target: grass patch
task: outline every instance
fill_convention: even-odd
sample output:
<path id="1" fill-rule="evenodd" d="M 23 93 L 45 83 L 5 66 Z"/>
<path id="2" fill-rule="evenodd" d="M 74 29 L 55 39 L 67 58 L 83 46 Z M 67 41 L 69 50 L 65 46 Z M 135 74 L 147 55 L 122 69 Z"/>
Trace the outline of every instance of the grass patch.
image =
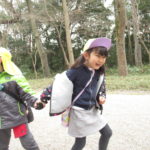
<path id="1" fill-rule="evenodd" d="M 125 77 L 117 76 L 112 76 L 108 75 L 107 77 L 106 75 L 106 79 L 107 89 L 111 91 L 118 90 L 136 91 L 150 91 L 150 75 L 129 75 Z"/>
<path id="2" fill-rule="evenodd" d="M 42 90 L 47 87 L 52 83 L 53 79 L 52 76 L 51 78 L 47 78 L 37 79 L 28 80 L 29 82 L 29 83 L 33 89 L 33 90 L 37 91 L 38 90 Z"/>
<path id="3" fill-rule="evenodd" d="M 150 91 L 150 76 L 149 74 L 145 74 L 143 75 L 129 75 L 125 77 L 120 76 L 116 75 L 107 75 L 106 78 L 106 86 L 108 91 L 130 91 Z M 49 77 L 51 78 L 48 78 L 29 80 L 29 82 L 32 88 L 37 91 L 37 90 L 41 90 L 45 88 L 51 84 L 53 80 L 53 77 Z"/>

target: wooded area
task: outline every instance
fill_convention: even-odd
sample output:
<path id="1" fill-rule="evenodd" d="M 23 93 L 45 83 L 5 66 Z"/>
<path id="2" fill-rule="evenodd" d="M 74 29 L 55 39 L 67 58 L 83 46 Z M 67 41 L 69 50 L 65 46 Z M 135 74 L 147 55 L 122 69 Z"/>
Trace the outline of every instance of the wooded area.
<path id="1" fill-rule="evenodd" d="M 46 77 L 50 75 L 50 73 L 62 71 L 67 68 L 73 63 L 75 58 L 79 56 L 84 44 L 88 39 L 105 36 L 112 39 L 113 43 L 107 63 L 107 68 L 117 66 L 119 75 L 125 76 L 128 75 L 128 66 L 141 66 L 144 64 L 150 64 L 150 10 L 149 12 L 150 4 L 150 0 L 114 0 L 109 7 L 105 7 L 106 0 L 0 0 L 0 46 L 2 47 L 9 48 L 13 54 L 13 60 L 24 72 L 34 72 L 36 79 L 39 74 L 44 74 L 41 76 Z"/>

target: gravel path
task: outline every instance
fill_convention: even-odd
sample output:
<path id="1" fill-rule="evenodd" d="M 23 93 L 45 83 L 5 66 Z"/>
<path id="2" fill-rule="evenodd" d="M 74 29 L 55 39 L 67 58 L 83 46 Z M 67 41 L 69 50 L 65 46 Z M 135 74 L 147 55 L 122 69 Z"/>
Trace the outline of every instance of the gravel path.
<path id="1" fill-rule="evenodd" d="M 108 150 L 150 150 L 150 94 L 144 95 L 109 94 L 107 97 L 107 101 L 104 107 L 104 115 L 107 119 L 113 131 L 113 135 L 110 141 Z M 39 145 L 41 150 L 70 150 L 75 138 L 70 137 L 67 133 L 67 129 L 60 125 L 60 116 L 54 117 L 49 117 L 48 114 L 49 107 L 47 104 L 46 108 L 40 111 L 34 110 L 35 117 L 35 121 L 29 125 L 35 138 Z M 98 146 L 99 132 L 88 137 L 86 146 L 83 150 L 98 150 L 97 144 Z M 12 134 L 10 146 L 10 150 L 23 150 L 18 139 L 14 139 Z"/>

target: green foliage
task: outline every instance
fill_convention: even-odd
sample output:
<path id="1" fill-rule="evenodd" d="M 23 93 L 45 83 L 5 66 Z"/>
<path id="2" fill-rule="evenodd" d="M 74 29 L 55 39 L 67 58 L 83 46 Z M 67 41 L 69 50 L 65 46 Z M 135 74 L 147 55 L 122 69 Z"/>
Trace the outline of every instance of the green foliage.
<path id="1" fill-rule="evenodd" d="M 128 66 L 129 71 L 129 75 L 125 77 L 119 76 L 118 77 L 117 69 L 115 68 L 107 68 L 106 73 L 106 86 L 108 91 L 130 91 L 128 92 L 135 91 L 150 91 L 150 66 L 148 65 L 146 65 L 141 68 Z M 31 85 L 34 90 L 40 90 L 50 85 L 52 82 L 56 73 L 52 73 L 49 78 L 42 78 L 29 80 L 29 81 Z M 33 73 L 32 75 L 29 76 L 33 76 Z"/>
<path id="2" fill-rule="evenodd" d="M 117 75 L 111 74 L 106 76 L 106 83 L 107 91 L 130 91 L 128 92 L 135 91 L 150 91 L 150 75 L 148 74 L 141 75 L 141 74 L 134 75 L 130 75 L 126 77 L 122 77 Z M 48 78 L 44 78 L 36 79 L 29 80 L 29 82 L 32 88 L 37 91 L 45 88 L 51 84 L 54 78 L 54 74 Z"/>
<path id="3" fill-rule="evenodd" d="M 143 14 L 147 13 L 148 15 L 149 12 L 150 4 L 149 0 L 140 0 L 139 7 L 139 11 L 140 9 L 142 14 L 145 13 Z"/>
<path id="4" fill-rule="evenodd" d="M 80 25 L 77 30 L 77 34 L 78 33 L 80 38 L 86 39 L 93 38 L 101 36 L 105 36 L 110 33 L 110 26 L 112 22 L 108 19 L 108 17 L 111 13 L 111 11 L 109 9 L 105 8 L 103 3 L 100 1 L 93 1 L 95 0 L 90 1 L 84 0 L 80 7 L 81 7 L 82 11 L 80 15 L 79 21 Z"/>
<path id="5" fill-rule="evenodd" d="M 126 77 L 117 76 L 116 74 L 116 76 L 110 75 L 106 77 L 107 89 L 108 90 L 112 91 L 115 90 L 120 90 L 135 91 L 150 91 L 150 85 L 149 83 L 150 79 L 150 75 L 148 74 L 146 75 L 130 75 Z"/>
<path id="6" fill-rule="evenodd" d="M 128 69 L 129 75 L 125 77 L 119 76 L 118 75 L 118 71 L 116 67 L 112 67 L 106 68 L 106 79 L 107 89 L 110 91 L 122 90 L 133 91 L 150 91 L 150 65 L 145 65 L 141 67 L 129 66 L 128 65 Z"/>
<path id="7" fill-rule="evenodd" d="M 48 57 L 49 63 L 50 68 L 52 72 L 57 72 L 57 71 L 65 69 L 65 63 L 62 51 L 60 45 L 58 41 L 57 32 L 56 34 L 55 28 L 52 27 L 48 25 L 44 30 L 43 34 L 42 32 L 43 37 L 45 40 L 44 44 L 43 44 L 47 50 Z M 61 28 L 61 41 L 63 44 L 65 50 L 68 48 L 66 48 L 67 46 L 65 41 L 65 35 L 66 37 L 64 27 L 62 27 L 62 26 L 58 24 L 57 27 Z M 48 32 L 51 31 L 50 33 Z"/>
<path id="8" fill-rule="evenodd" d="M 29 81 L 29 82 L 31 86 L 35 91 L 40 90 L 41 90 L 47 87 L 52 83 L 53 79 L 54 78 L 50 77 L 48 78 L 36 79 L 32 80 L 34 79 L 30 80 Z"/>
<path id="9" fill-rule="evenodd" d="M 106 64 L 108 67 L 112 67 L 117 66 L 117 56 L 116 52 L 117 54 L 116 49 L 116 45 L 114 44 L 112 44 L 112 46 L 110 50 L 109 51 L 108 57 L 106 63 Z M 113 40 L 112 38 L 112 43 L 115 43 Z"/>
<path id="10" fill-rule="evenodd" d="M 136 76 L 141 75 L 149 75 L 150 73 L 150 65 L 144 65 L 140 67 L 133 66 L 129 66 L 128 64 L 128 71 L 129 75 L 138 75 Z M 111 67 L 106 66 L 106 74 L 109 75 L 117 75 L 118 73 L 118 69 L 115 67 L 117 66 Z"/>
<path id="11" fill-rule="evenodd" d="M 117 66 L 117 58 L 115 40 L 116 40 L 114 32 L 112 29 L 113 22 L 108 17 L 114 13 L 109 9 L 104 7 L 103 1 L 99 0 L 82 0 L 76 1 L 72 0 L 68 2 L 70 19 L 71 21 L 71 29 L 72 43 L 75 59 L 79 56 L 82 49 L 85 43 L 89 38 L 93 38 L 103 36 L 112 37 L 113 45 L 109 53 L 106 66 L 107 66 L 107 74 L 111 75 L 113 74 L 117 75 L 117 69 L 113 69 Z M 58 38 L 58 34 L 56 31 L 56 27 L 59 31 L 60 35 L 63 46 L 66 52 L 67 50 L 66 39 L 62 9 L 62 5 L 61 0 L 52 0 L 48 1 L 32 1 L 34 16 L 37 21 L 38 30 L 41 34 L 41 40 L 45 51 L 46 51 L 51 72 L 51 73 L 60 72 L 66 69 L 64 58 Z M 8 34 L 7 40 L 8 46 L 12 51 L 13 57 L 13 61 L 18 65 L 28 78 L 34 78 L 32 60 L 30 55 L 34 56 L 36 49 L 35 40 L 32 34 L 27 8 L 26 2 L 20 1 L 14 8 L 16 15 L 21 16 L 22 21 L 14 24 L 0 25 L 2 34 L 2 30 L 4 27 L 4 32 L 8 31 L 7 36 Z M 150 19 L 149 10 L 149 0 L 140 0 L 139 6 L 141 23 L 140 25 L 142 33 L 142 38 L 148 48 L 150 48 L 149 37 L 149 23 Z M 148 65 L 145 65 L 141 68 L 133 67 L 134 63 L 134 44 L 132 30 L 132 25 L 131 30 L 130 36 L 132 45 L 132 51 L 129 50 L 129 43 L 128 41 L 129 37 L 125 34 L 125 40 L 126 54 L 128 66 L 129 74 L 135 75 L 138 74 L 148 74 L 150 73 Z M 1 8 L 0 20 L 6 19 L 13 19 L 14 14 L 10 15 L 10 10 L 6 7 L 4 12 Z M 37 53 L 37 63 L 36 68 L 38 73 L 38 77 L 42 77 L 41 61 Z M 146 52 L 142 46 L 142 54 L 143 64 L 149 64 L 149 58 Z M 129 21 L 131 21 L 131 9 L 128 2 L 127 9 L 127 13 Z M 31 44 L 32 39 L 32 53 L 30 49 Z M 80 5 L 76 8 L 76 2 Z M 3 5 L 0 6 L 3 8 Z"/>
<path id="12" fill-rule="evenodd" d="M 137 75 L 140 74 L 150 74 L 150 65 L 145 65 L 141 67 L 131 66 L 133 67 L 129 66 L 128 67 L 129 74 Z"/>

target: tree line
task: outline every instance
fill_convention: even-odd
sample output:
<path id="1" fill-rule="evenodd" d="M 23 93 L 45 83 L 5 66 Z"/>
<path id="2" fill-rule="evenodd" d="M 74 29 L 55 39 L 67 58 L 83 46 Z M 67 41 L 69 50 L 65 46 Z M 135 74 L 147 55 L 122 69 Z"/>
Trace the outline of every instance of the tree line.
<path id="1" fill-rule="evenodd" d="M 38 72 L 42 72 L 44 77 L 49 76 L 51 72 L 57 72 L 66 69 L 73 63 L 75 58 L 79 56 L 82 49 L 86 41 L 91 38 L 106 36 L 112 39 L 113 44 L 107 64 L 108 67 L 117 66 L 119 71 L 119 75 L 126 76 L 128 73 L 128 65 L 142 66 L 144 64 L 150 64 L 150 23 L 150 16 L 149 9 L 150 5 L 149 0 L 114 0 L 109 7 L 105 7 L 105 0 L 0 0 L 0 46 L 9 48 L 13 54 L 15 63 L 25 70 L 31 72 L 34 70 L 35 77 L 37 78 Z"/>

